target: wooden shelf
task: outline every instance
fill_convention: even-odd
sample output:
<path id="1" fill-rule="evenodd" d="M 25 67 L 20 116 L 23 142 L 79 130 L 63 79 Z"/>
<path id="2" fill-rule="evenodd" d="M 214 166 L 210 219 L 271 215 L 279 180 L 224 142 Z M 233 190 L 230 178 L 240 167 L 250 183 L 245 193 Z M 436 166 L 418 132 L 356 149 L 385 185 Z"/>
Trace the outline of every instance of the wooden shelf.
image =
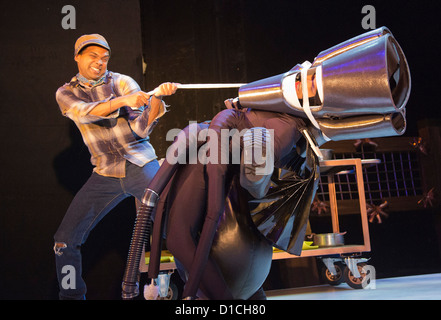
<path id="1" fill-rule="evenodd" d="M 313 249 L 302 250 L 302 252 L 300 256 L 293 255 L 289 253 L 282 251 L 278 251 L 273 253 L 272 260 L 285 259 L 297 258 L 308 257 L 315 257 L 320 256 L 335 255 L 355 253 L 359 253 L 366 252 L 370 251 L 370 246 L 362 245 L 344 245 L 342 246 L 328 247 Z"/>
<path id="2" fill-rule="evenodd" d="M 330 207 L 332 226 L 332 232 L 336 233 L 340 232 L 339 227 L 338 211 L 337 204 L 334 177 L 338 173 L 345 170 L 351 169 L 355 167 L 355 171 L 359 198 L 358 200 L 359 206 L 359 212 L 361 216 L 363 239 L 364 244 L 356 244 L 303 250 L 300 256 L 296 256 L 285 252 L 279 252 L 277 251 L 273 253 L 273 260 L 303 257 L 308 257 L 332 255 L 369 252 L 371 248 L 370 243 L 366 204 L 362 168 L 363 165 L 371 165 L 380 162 L 376 159 L 372 159 L 362 160 L 358 158 L 348 159 L 325 160 L 320 162 L 320 166 L 321 172 L 327 175 L 330 201 Z"/>

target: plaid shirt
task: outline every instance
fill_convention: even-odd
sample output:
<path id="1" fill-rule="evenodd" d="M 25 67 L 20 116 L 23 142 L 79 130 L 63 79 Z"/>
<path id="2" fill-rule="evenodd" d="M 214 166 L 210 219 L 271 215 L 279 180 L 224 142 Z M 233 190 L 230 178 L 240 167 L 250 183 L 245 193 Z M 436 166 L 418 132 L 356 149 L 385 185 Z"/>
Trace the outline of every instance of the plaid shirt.
<path id="1" fill-rule="evenodd" d="M 91 155 L 91 162 L 94 167 L 94 171 L 100 175 L 119 178 L 125 177 L 125 164 L 126 160 L 139 166 L 143 166 L 148 162 L 157 158 L 154 148 L 149 142 L 148 136 L 151 132 L 161 116 L 165 114 L 167 108 L 163 102 L 161 111 L 152 123 L 148 126 L 149 106 L 136 109 L 125 107 L 119 109 L 109 115 L 104 117 L 92 115 L 88 113 L 97 105 L 117 97 L 140 91 L 138 84 L 130 77 L 109 71 L 103 83 L 92 87 L 85 86 L 74 76 L 70 82 L 57 89 L 56 98 L 63 115 L 73 120 L 79 129 Z"/>

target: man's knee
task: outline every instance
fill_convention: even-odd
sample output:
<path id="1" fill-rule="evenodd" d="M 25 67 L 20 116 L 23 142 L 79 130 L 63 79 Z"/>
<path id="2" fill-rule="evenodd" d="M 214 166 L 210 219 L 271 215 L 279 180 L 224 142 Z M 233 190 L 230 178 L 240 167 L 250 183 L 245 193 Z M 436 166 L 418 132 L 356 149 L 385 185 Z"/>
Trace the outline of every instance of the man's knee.
<path id="1" fill-rule="evenodd" d="M 57 256 L 61 256 L 63 254 L 63 250 L 67 248 L 67 244 L 64 242 L 58 242 L 56 240 L 53 248 L 54 252 Z"/>

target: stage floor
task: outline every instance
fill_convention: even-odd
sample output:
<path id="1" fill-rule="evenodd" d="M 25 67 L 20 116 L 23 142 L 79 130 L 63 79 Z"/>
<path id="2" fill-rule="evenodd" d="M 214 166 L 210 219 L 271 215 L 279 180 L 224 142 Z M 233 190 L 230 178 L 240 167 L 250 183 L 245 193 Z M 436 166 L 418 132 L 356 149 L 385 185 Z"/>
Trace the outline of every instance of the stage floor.
<path id="1" fill-rule="evenodd" d="M 268 300 L 441 300 L 441 274 L 431 274 L 401 277 L 380 279 L 375 280 L 375 289 L 353 289 L 345 283 L 335 286 L 325 285 L 288 289 L 266 291 Z"/>

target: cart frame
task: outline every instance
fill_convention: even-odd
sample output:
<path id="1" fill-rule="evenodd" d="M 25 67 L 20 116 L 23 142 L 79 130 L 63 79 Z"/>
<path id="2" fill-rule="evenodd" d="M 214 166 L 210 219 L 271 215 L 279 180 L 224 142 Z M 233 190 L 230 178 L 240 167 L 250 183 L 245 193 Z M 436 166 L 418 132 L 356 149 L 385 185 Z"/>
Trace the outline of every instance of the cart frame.
<path id="1" fill-rule="evenodd" d="M 359 205 L 363 237 L 363 244 L 356 244 L 314 249 L 303 250 L 300 256 L 296 256 L 286 252 L 274 252 L 273 256 L 273 260 L 282 259 L 302 257 L 315 257 L 331 255 L 342 255 L 366 252 L 370 252 L 371 249 L 370 242 L 368 220 L 367 214 L 365 192 L 362 168 L 363 165 L 369 165 L 381 162 L 376 159 L 370 159 L 364 160 L 357 158 L 349 159 L 337 159 L 320 161 L 320 168 L 322 173 L 326 174 L 328 183 L 330 203 L 330 209 L 332 225 L 332 232 L 336 233 L 340 233 L 335 183 L 334 176 L 344 171 L 355 167 L 356 180 L 359 198 Z"/>

